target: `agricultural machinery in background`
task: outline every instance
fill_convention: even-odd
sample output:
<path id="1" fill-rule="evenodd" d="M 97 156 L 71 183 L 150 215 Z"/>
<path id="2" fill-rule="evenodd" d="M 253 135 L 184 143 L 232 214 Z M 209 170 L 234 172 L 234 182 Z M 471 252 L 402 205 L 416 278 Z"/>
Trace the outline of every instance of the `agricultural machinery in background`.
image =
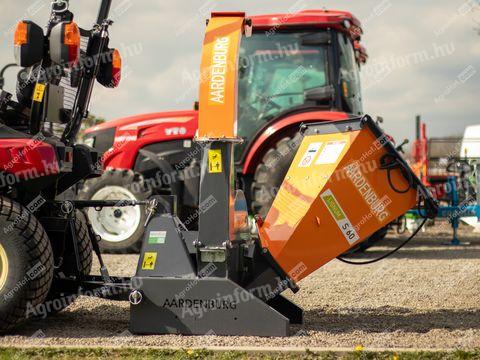
<path id="1" fill-rule="evenodd" d="M 84 118 L 88 115 L 89 104 L 95 81 L 107 87 L 116 87 L 120 81 L 121 61 L 117 51 L 108 47 L 110 22 L 108 17 L 111 1 L 102 0 L 96 23 L 90 31 L 77 27 L 67 1 L 54 1 L 46 31 L 33 22 L 25 20 L 18 22 L 14 36 L 15 63 L 22 68 L 18 76 L 16 95 L 17 101 L 12 100 L 12 94 L 2 90 L 0 97 L 0 253 L 0 331 L 8 330 L 27 318 L 37 316 L 35 309 L 46 304 L 44 315 L 59 311 L 75 300 L 76 286 L 65 286 L 63 282 L 78 281 L 90 273 L 92 262 L 92 247 L 99 254 L 97 240 L 80 209 L 89 206 L 88 202 L 81 204 L 65 196 L 66 191 L 79 181 L 100 175 L 102 170 L 99 152 L 87 146 L 75 144 L 76 135 Z M 107 203 L 98 204 L 94 206 L 107 206 Z"/>
<path id="2" fill-rule="evenodd" d="M 479 221 L 480 215 L 480 193 L 479 189 L 480 183 L 480 161 L 480 126 L 468 126 L 465 130 L 463 137 L 455 136 L 443 138 L 428 138 L 426 124 L 422 122 L 420 116 L 416 116 L 416 135 L 412 151 L 413 158 L 412 169 L 442 206 L 439 207 L 438 217 L 447 219 L 451 224 L 453 231 L 452 241 L 447 244 L 454 245 L 459 245 L 463 244 L 458 237 L 457 232 L 461 220 L 477 229 L 480 225 Z M 416 209 L 410 212 L 410 218 L 421 215 Z"/>
<path id="3" fill-rule="evenodd" d="M 249 208 L 253 214 L 266 215 L 300 144 L 299 125 L 315 122 L 343 120 L 363 113 L 359 74 L 359 69 L 367 60 L 366 50 L 360 45 L 362 31 L 360 21 L 348 12 L 332 10 L 309 10 L 291 14 L 279 14 L 251 16 L 253 31 L 252 37 L 242 39 L 240 52 L 238 82 L 238 132 L 241 142 L 235 149 L 235 165 L 239 188 L 244 191 Z M 188 229 L 196 229 L 198 224 L 200 161 L 201 148 L 192 141 L 198 128 L 198 111 L 164 112 L 133 116 L 108 122 L 86 130 L 84 142 L 100 152 L 105 152 L 103 165 L 106 171 L 102 177 L 87 181 L 80 191 L 79 199 L 98 200 L 120 199 L 145 200 L 152 196 L 170 194 L 176 196 L 179 216 Z M 95 232 L 102 237 L 101 247 L 108 252 L 139 251 L 147 215 L 141 208 L 125 208 L 105 208 L 101 211 L 89 210 L 88 215 Z M 372 240 L 385 236 L 387 227 L 372 236 Z"/>

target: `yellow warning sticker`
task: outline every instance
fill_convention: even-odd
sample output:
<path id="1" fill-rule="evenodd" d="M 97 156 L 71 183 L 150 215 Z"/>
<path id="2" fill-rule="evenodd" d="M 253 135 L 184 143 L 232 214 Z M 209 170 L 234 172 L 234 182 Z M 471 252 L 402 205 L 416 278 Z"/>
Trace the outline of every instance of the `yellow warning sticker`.
<path id="1" fill-rule="evenodd" d="M 33 97 L 33 101 L 38 102 L 42 102 L 45 90 L 45 84 L 37 83 L 35 87 Z"/>
<path id="2" fill-rule="evenodd" d="M 210 149 L 208 152 L 209 173 L 221 173 L 222 171 L 222 157 L 221 150 L 219 149 Z"/>
<path id="3" fill-rule="evenodd" d="M 156 252 L 146 252 L 144 255 L 143 261 L 142 264 L 142 270 L 154 270 L 156 262 L 157 254 Z"/>

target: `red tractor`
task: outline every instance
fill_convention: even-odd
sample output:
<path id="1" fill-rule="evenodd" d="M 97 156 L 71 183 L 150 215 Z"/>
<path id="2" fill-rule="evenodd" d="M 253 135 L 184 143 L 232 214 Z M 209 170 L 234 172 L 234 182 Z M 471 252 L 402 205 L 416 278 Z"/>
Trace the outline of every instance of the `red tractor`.
<path id="1" fill-rule="evenodd" d="M 96 237 L 80 209 L 90 206 L 108 206 L 108 202 L 92 203 L 75 201 L 70 189 L 82 180 L 100 176 L 102 169 L 99 153 L 90 147 L 75 143 L 78 131 L 87 115 L 93 89 L 96 82 L 106 87 L 116 87 L 120 81 L 121 61 L 117 50 L 109 48 L 109 28 L 112 23 L 108 18 L 112 0 L 101 0 L 97 21 L 91 30 L 79 28 L 75 21 L 67 0 L 52 1 L 50 18 L 45 28 L 26 20 L 20 21 L 15 28 L 14 43 L 16 64 L 22 68 L 18 75 L 15 101 L 11 93 L 0 91 L 0 232 L 0 333 L 8 331 L 28 318 L 46 316 L 62 310 L 76 299 L 78 286 L 90 273 L 92 265 L 92 251 L 100 255 Z M 102 275 L 107 276 L 106 270 L 102 265 Z"/>
<path id="2" fill-rule="evenodd" d="M 247 201 L 253 212 L 264 216 L 268 210 L 296 152 L 299 142 L 298 132 L 301 124 L 313 122 L 343 120 L 363 113 L 359 74 L 359 67 L 368 60 L 366 52 L 360 44 L 362 32 L 359 20 L 348 12 L 333 10 L 309 10 L 291 14 L 277 14 L 252 16 L 253 35 L 242 41 L 238 74 L 238 134 L 244 141 L 235 148 L 235 160 L 239 182 L 247 197 Z M 188 228 L 195 228 L 199 210 L 198 200 L 200 151 L 198 144 L 192 141 L 197 130 L 197 110 L 146 114 L 110 121 L 86 130 L 84 142 L 104 154 L 104 166 L 107 170 L 102 177 L 87 181 L 79 193 L 80 199 L 97 200 L 120 199 L 145 200 L 153 194 L 174 194 L 177 199 L 177 211 L 180 218 Z M 139 207 L 124 208 L 106 208 L 101 211 L 89 210 L 89 217 L 95 232 L 101 236 L 103 251 L 138 251 L 145 224 L 145 212 Z"/>

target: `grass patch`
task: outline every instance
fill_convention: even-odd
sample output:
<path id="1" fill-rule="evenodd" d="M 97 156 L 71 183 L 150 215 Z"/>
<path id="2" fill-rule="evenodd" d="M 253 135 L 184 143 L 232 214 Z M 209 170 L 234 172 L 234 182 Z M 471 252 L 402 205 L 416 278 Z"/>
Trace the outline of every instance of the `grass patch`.
<path id="1" fill-rule="evenodd" d="M 283 353 L 279 352 L 249 353 L 234 351 L 216 351 L 183 349 L 179 350 L 155 349 L 127 349 L 79 348 L 16 348 L 0 347 L 0 360 L 48 359 L 134 359 L 142 360 L 165 359 L 211 359 L 215 360 L 254 359 L 289 360 L 298 359 L 319 359 L 372 360 L 404 360 L 422 359 L 429 360 L 480 360 L 480 350 L 472 351 L 430 352 L 379 352 L 357 351 L 337 353 L 331 352 L 322 352 L 316 353 L 307 350 L 303 353 Z"/>

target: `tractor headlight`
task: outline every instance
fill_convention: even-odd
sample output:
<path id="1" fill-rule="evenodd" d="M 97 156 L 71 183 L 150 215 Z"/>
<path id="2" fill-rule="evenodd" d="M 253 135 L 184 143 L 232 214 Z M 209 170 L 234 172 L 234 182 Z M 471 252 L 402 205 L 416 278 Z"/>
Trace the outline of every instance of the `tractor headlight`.
<path id="1" fill-rule="evenodd" d="M 81 40 L 80 31 L 76 23 L 72 22 L 63 22 L 54 26 L 51 31 L 50 38 L 50 56 L 53 62 L 68 67 L 73 67 L 78 61 L 80 54 L 80 46 Z"/>
<path id="2" fill-rule="evenodd" d="M 22 21 L 17 24 L 14 36 L 14 49 L 16 64 L 22 67 L 29 67 L 34 65 L 42 60 L 44 51 L 44 36 L 42 28 L 36 24 L 30 21 Z"/>
<path id="3" fill-rule="evenodd" d="M 118 86 L 120 82 L 121 78 L 121 72 L 122 62 L 120 54 L 117 49 L 108 49 L 105 56 L 102 59 L 99 72 L 97 76 L 97 79 L 100 84 L 108 88 L 114 88 Z"/>

